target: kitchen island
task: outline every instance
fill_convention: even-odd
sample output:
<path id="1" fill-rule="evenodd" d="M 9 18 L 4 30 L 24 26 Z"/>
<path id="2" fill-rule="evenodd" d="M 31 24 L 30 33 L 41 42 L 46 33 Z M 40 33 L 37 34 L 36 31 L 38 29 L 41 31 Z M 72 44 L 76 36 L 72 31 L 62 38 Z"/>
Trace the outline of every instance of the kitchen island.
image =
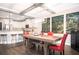
<path id="1" fill-rule="evenodd" d="M 17 30 L 13 31 L 0 31 L 0 44 L 11 44 L 21 42 L 23 41 L 23 37 L 22 34 L 23 36 L 23 31 L 19 30 L 21 31 L 15 31 Z"/>

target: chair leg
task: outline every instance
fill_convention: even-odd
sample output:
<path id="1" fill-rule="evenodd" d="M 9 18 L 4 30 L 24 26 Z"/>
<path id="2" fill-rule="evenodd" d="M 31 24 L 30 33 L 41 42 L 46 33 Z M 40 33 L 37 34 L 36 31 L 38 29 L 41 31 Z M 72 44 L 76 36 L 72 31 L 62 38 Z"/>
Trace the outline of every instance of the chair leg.
<path id="1" fill-rule="evenodd" d="M 63 51 L 63 56 L 64 54 L 64 49 Z"/>
<path id="2" fill-rule="evenodd" d="M 53 54 L 55 54 L 55 51 L 53 49 Z"/>
<path id="3" fill-rule="evenodd" d="M 62 55 L 62 52 L 60 52 L 60 55 Z"/>
<path id="4" fill-rule="evenodd" d="M 24 46 L 26 46 L 26 40 L 23 41 Z"/>
<path id="5" fill-rule="evenodd" d="M 51 51 L 52 50 L 48 49 L 48 54 L 51 55 Z"/>
<path id="6" fill-rule="evenodd" d="M 37 52 L 38 50 L 38 46 L 40 45 L 36 44 L 35 43 L 36 49 Z"/>
<path id="7" fill-rule="evenodd" d="M 42 44 L 39 44 L 39 50 L 42 51 L 43 51 L 43 47 Z"/>

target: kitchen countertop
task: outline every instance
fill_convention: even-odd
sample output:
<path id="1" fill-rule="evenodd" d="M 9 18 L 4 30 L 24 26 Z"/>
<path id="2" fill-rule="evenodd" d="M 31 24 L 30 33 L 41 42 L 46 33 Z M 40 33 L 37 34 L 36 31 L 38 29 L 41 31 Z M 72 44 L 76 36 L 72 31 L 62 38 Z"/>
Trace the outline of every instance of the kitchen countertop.
<path id="1" fill-rule="evenodd" d="M 19 30 L 21 31 L 13 30 L 11 31 L 0 31 L 0 34 L 23 34 L 23 31 Z"/>

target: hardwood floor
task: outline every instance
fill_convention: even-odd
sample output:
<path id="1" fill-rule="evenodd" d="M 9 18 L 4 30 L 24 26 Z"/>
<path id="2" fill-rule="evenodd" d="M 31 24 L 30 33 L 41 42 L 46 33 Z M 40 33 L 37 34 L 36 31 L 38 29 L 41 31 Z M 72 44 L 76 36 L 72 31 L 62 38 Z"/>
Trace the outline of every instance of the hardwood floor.
<path id="1" fill-rule="evenodd" d="M 36 50 L 34 49 L 28 49 L 24 46 L 22 45 L 15 47 L 8 47 L 5 45 L 0 45 L 0 55 L 42 55 L 44 54 L 40 52 L 36 52 Z M 65 49 L 65 55 L 79 55 L 79 52 L 76 51 L 71 48 L 72 47 L 66 46 Z M 58 53 L 55 54 L 58 55 Z"/>

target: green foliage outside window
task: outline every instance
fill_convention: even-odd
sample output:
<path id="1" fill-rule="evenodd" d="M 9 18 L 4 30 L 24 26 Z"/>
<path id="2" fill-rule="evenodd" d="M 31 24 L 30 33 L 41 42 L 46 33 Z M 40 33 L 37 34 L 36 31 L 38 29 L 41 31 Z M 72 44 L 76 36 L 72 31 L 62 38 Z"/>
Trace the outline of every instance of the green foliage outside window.
<path id="1" fill-rule="evenodd" d="M 75 12 L 77 13 L 75 13 L 67 14 L 66 18 L 67 16 L 67 22 L 66 20 L 67 24 L 67 28 L 66 28 L 69 33 L 73 30 L 77 30 L 79 25 L 79 12 Z"/>
<path id="2" fill-rule="evenodd" d="M 52 17 L 52 32 L 57 33 L 63 33 L 63 20 L 64 16 L 62 15 L 60 16 Z"/>

